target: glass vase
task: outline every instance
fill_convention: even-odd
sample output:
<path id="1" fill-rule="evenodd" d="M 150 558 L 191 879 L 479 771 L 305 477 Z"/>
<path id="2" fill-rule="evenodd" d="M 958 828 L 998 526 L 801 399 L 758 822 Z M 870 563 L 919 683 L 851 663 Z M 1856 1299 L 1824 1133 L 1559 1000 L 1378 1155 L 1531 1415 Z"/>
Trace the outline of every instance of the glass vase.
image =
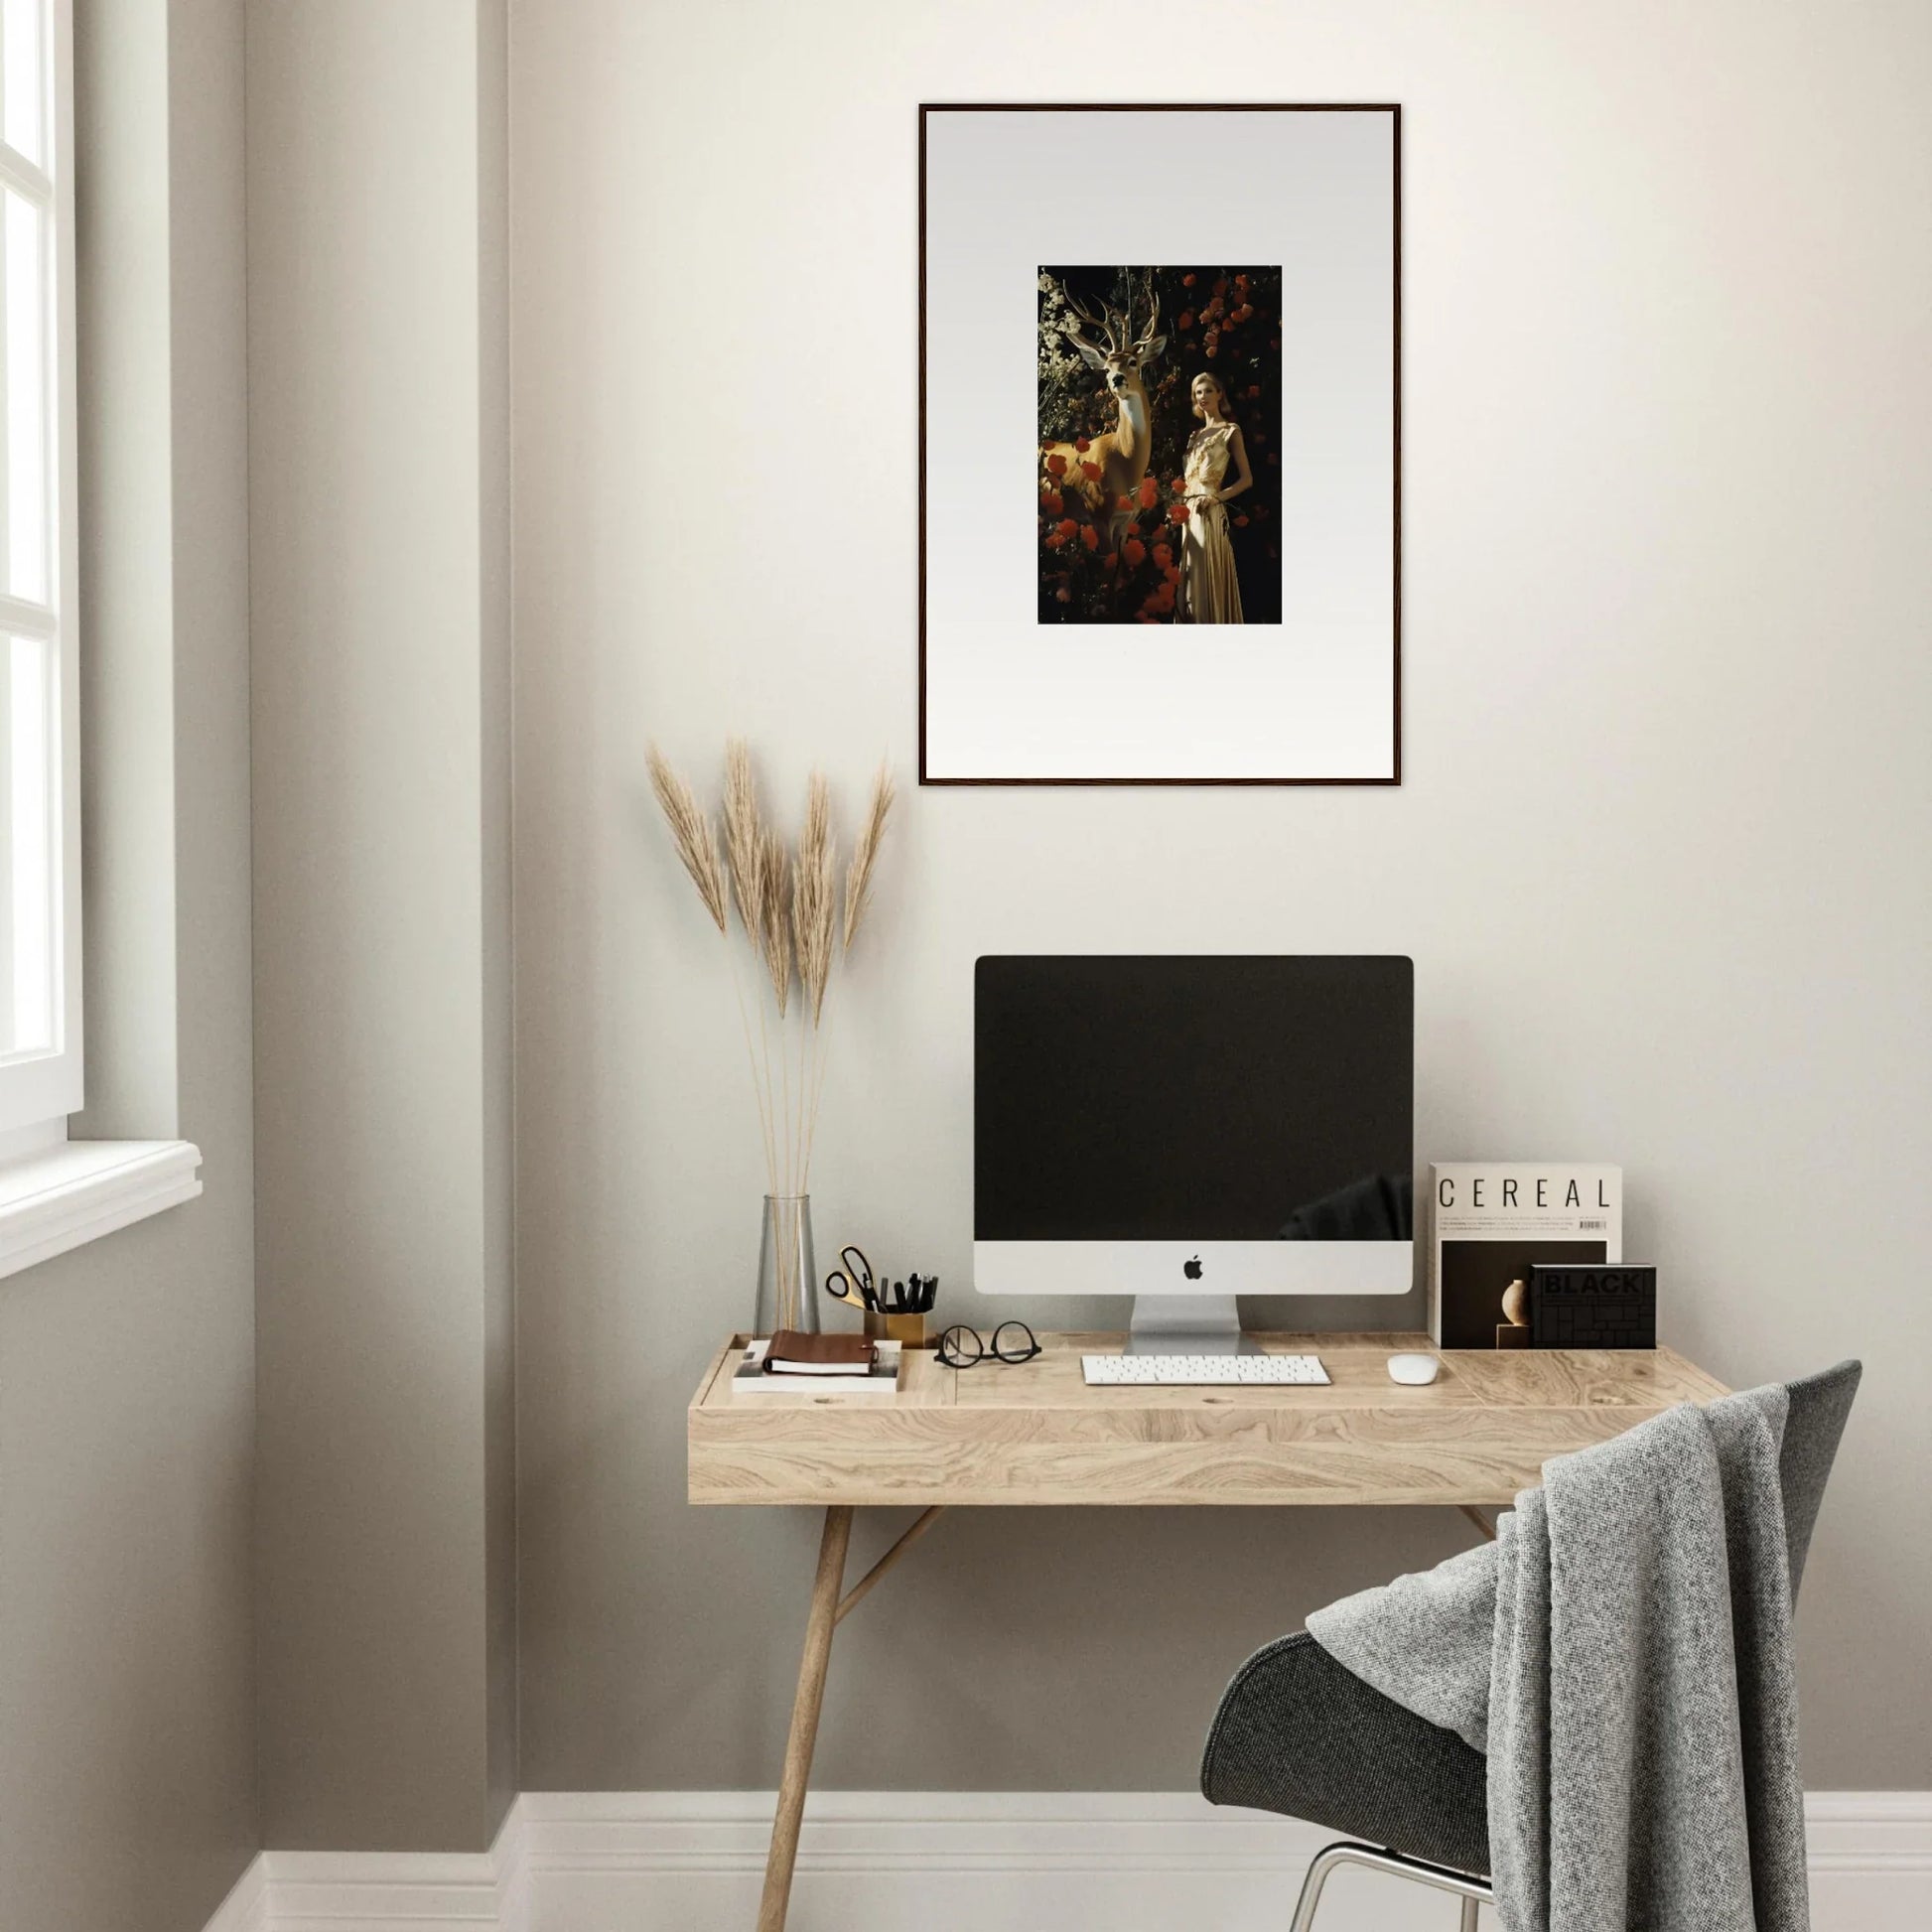
<path id="1" fill-rule="evenodd" d="M 766 1338 L 782 1327 L 813 1334 L 821 1329 L 809 1194 L 765 1196 L 753 1335 Z"/>

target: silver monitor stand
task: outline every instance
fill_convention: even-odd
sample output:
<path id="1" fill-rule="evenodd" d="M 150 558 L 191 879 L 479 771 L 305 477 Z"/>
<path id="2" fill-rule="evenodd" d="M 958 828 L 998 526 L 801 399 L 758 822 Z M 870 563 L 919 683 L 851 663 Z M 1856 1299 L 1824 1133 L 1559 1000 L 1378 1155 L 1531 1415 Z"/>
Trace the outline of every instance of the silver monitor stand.
<path id="1" fill-rule="evenodd" d="M 1135 1354 L 1258 1354 L 1258 1345 L 1241 1330 L 1236 1298 L 1232 1295 L 1142 1295 L 1134 1297 L 1126 1353 Z"/>

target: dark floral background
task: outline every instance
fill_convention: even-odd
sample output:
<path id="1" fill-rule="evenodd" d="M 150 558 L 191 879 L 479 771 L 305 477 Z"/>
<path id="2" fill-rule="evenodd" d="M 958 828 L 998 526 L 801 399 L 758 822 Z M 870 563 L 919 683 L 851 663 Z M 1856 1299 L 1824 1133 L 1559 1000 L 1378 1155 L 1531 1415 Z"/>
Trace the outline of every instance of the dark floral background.
<path id="1" fill-rule="evenodd" d="M 1038 276 L 1038 434 L 1041 447 L 1056 442 L 1088 443 L 1117 426 L 1116 402 L 1064 336 L 1066 288 L 1094 314 L 1105 304 L 1130 313 L 1132 336 L 1141 338 L 1157 293 L 1166 347 L 1143 371 L 1151 409 L 1153 456 L 1133 504 L 1133 528 L 1116 550 L 1103 512 L 1096 521 L 1065 478 L 1035 466 L 1039 492 L 1039 620 L 1046 623 L 1173 622 L 1179 562 L 1180 483 L 1187 440 L 1198 424 L 1187 398 L 1194 375 L 1206 370 L 1226 384 L 1229 414 L 1240 427 L 1254 477 L 1253 487 L 1226 505 L 1246 622 L 1278 622 L 1281 615 L 1280 532 L 1280 267 L 1200 266 L 1170 268 L 1043 267 Z"/>

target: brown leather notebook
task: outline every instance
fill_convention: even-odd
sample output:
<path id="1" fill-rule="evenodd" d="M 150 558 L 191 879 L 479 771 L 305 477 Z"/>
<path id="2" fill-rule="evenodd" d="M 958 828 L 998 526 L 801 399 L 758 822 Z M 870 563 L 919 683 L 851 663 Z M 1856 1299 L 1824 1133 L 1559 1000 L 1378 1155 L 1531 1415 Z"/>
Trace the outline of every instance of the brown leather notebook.
<path id="1" fill-rule="evenodd" d="M 843 1374 L 869 1369 L 878 1358 L 874 1340 L 862 1334 L 810 1334 L 783 1328 L 772 1335 L 764 1360 L 765 1372 L 783 1374 Z"/>

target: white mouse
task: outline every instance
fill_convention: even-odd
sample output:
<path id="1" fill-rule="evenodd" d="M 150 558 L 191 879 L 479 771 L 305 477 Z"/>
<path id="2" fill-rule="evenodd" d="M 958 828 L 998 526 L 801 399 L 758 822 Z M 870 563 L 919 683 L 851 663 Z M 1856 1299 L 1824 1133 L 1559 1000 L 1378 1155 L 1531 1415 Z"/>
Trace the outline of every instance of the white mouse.
<path id="1" fill-rule="evenodd" d="M 1433 1383 L 1437 1378 L 1441 1365 L 1438 1356 L 1422 1353 L 1398 1353 L 1389 1357 L 1387 1367 L 1391 1379 L 1399 1384 L 1419 1386 Z"/>

